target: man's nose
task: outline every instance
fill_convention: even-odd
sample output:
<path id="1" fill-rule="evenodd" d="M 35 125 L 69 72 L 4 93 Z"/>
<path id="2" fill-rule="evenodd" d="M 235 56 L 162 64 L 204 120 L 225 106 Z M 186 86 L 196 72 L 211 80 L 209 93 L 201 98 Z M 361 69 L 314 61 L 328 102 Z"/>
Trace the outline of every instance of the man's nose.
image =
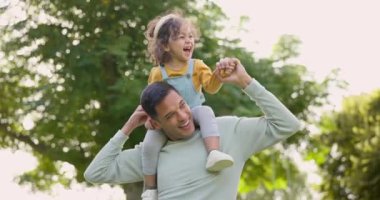
<path id="1" fill-rule="evenodd" d="M 183 111 L 179 111 L 181 112 L 178 112 L 178 120 L 181 121 L 186 120 L 187 116 L 187 113 Z"/>

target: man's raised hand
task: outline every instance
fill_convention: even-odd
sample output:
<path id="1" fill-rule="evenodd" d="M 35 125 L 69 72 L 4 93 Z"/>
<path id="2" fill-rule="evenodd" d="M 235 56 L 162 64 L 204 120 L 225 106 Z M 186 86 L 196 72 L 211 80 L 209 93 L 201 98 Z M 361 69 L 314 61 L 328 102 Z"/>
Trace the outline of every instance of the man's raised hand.
<path id="1" fill-rule="evenodd" d="M 128 135 L 136 128 L 142 125 L 147 121 L 148 117 L 147 113 L 144 111 L 141 105 L 139 105 L 135 110 L 128 120 L 124 125 L 121 130 L 124 134 Z"/>

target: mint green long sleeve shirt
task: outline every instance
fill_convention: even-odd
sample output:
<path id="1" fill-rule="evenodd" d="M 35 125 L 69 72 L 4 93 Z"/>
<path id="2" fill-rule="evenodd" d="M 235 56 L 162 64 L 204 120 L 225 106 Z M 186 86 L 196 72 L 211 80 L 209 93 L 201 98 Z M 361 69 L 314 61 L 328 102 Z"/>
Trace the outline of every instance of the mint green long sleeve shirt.
<path id="1" fill-rule="evenodd" d="M 262 117 L 243 117 L 229 116 L 217 117 L 217 122 L 220 133 L 220 147 L 222 151 L 230 155 L 234 158 L 235 162 L 233 166 L 218 173 L 211 173 L 206 170 L 205 166 L 207 154 L 203 140 L 198 129 L 190 139 L 176 141 L 170 141 L 161 149 L 158 166 L 157 180 L 158 184 L 158 194 L 160 200 L 174 200 L 183 199 L 196 200 L 201 199 L 214 200 L 228 200 L 236 199 L 239 180 L 245 163 L 252 155 L 281 141 L 292 135 L 300 129 L 300 122 L 275 96 L 268 91 L 255 80 L 253 79 L 251 83 L 243 90 L 261 109 L 264 114 Z M 88 182 L 97 183 L 110 183 L 117 184 L 139 182 L 143 180 L 141 154 L 142 146 L 137 146 L 132 149 L 122 150 L 123 145 L 126 141 L 129 138 L 119 130 L 102 149 L 96 156 L 84 173 L 85 178 Z"/>

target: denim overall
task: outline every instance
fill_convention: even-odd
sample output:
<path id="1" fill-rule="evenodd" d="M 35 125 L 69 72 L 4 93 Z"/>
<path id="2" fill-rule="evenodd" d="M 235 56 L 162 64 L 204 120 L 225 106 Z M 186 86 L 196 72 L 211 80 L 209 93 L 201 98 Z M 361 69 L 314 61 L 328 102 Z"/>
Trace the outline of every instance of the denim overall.
<path id="1" fill-rule="evenodd" d="M 182 96 L 190 107 L 191 108 L 202 105 L 202 104 L 205 100 L 203 93 L 201 91 L 199 92 L 196 91 L 192 79 L 194 67 L 194 60 L 190 59 L 188 63 L 188 71 L 184 75 L 176 77 L 168 77 L 168 76 L 164 67 L 160 67 L 162 76 L 164 81 L 176 88 L 176 89 Z"/>

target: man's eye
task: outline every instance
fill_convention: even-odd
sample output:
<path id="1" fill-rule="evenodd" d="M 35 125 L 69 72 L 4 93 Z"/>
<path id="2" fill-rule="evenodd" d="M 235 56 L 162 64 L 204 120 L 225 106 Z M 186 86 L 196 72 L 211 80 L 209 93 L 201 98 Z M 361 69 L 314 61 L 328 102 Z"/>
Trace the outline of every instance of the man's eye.
<path id="1" fill-rule="evenodd" d="M 171 118 L 172 116 L 172 114 L 167 116 L 166 117 L 167 120 Z"/>

